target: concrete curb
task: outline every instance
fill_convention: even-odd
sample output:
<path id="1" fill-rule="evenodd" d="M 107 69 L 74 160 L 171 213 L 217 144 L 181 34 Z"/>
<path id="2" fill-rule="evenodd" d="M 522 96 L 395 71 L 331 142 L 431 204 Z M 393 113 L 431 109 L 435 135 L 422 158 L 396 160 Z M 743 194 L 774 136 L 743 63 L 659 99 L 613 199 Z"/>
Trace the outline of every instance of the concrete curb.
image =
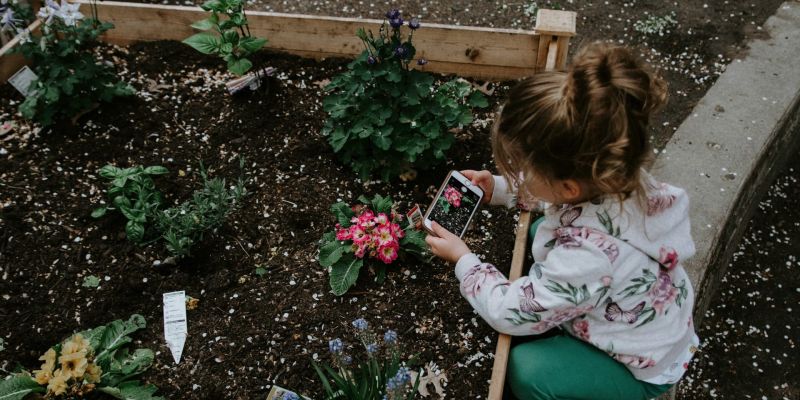
<path id="1" fill-rule="evenodd" d="M 741 60 L 734 60 L 675 133 L 656 162 L 653 173 L 658 179 L 686 189 L 692 202 L 691 210 L 692 234 L 698 253 L 684 264 L 696 289 L 695 323 L 699 325 L 761 196 L 794 149 L 800 146 L 800 23 L 800 1 L 789 1 L 782 4 L 777 11 L 765 24 L 769 39 L 751 41 L 749 54 Z"/>

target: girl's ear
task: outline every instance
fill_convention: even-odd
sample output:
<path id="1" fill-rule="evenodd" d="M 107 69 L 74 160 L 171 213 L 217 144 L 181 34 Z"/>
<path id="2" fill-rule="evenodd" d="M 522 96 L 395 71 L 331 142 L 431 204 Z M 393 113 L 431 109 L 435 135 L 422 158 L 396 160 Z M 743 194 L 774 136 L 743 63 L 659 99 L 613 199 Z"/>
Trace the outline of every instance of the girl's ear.
<path id="1" fill-rule="evenodd" d="M 583 192 L 583 188 L 581 184 L 577 181 L 573 179 L 567 179 L 560 182 L 559 188 L 561 196 L 566 202 L 571 203 L 575 202 L 581 199 Z"/>

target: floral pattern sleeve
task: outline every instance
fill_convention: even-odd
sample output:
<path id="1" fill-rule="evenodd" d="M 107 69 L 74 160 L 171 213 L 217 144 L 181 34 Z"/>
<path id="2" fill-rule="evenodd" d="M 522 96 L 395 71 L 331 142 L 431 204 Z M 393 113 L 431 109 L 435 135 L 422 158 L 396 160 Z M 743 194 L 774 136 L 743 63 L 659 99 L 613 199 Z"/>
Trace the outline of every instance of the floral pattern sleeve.
<path id="1" fill-rule="evenodd" d="M 499 332 L 511 335 L 524 335 L 539 334 L 589 312 L 599 305 L 608 294 L 611 280 L 611 265 L 606 255 L 595 245 L 585 241 L 582 246 L 574 247 L 559 246 L 552 250 L 545 261 L 532 265 L 529 275 L 511 282 L 491 264 L 482 262 L 473 254 L 464 255 L 456 265 L 456 273 L 462 294 L 483 319 Z"/>

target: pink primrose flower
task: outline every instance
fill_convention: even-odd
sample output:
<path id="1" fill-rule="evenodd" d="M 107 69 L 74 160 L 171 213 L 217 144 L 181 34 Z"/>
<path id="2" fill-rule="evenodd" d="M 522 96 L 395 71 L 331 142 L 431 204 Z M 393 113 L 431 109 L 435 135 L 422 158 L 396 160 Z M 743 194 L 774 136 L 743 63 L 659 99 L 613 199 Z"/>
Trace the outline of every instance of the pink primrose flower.
<path id="1" fill-rule="evenodd" d="M 448 203 L 456 208 L 460 208 L 462 195 L 458 190 L 451 186 L 449 186 L 445 189 L 444 196 Z"/>
<path id="2" fill-rule="evenodd" d="M 389 226 L 384 225 L 378 227 L 374 230 L 375 234 L 374 236 L 376 240 L 378 245 L 382 247 L 392 243 L 396 242 L 395 238 L 391 229 Z"/>
<path id="3" fill-rule="evenodd" d="M 352 225 L 350 228 L 350 232 L 352 240 L 356 243 L 359 244 L 367 242 L 369 240 L 369 236 L 366 231 L 362 226 L 358 225 Z"/>
<path id="4" fill-rule="evenodd" d="M 379 213 L 377 217 L 374 218 L 374 222 L 378 225 L 383 225 L 387 223 L 388 222 L 388 218 L 386 214 L 384 213 Z"/>
<path id="5" fill-rule="evenodd" d="M 399 224 L 393 223 L 390 226 L 392 232 L 395 237 L 399 239 L 400 238 L 404 238 L 405 234 L 404 230 L 401 228 Z"/>
<path id="6" fill-rule="evenodd" d="M 353 243 L 352 247 L 354 254 L 357 258 L 363 258 L 365 255 L 368 246 L 364 245 L 366 244 L 361 244 Z"/>
<path id="7" fill-rule="evenodd" d="M 398 245 L 395 243 L 389 245 L 383 246 L 378 249 L 377 255 L 380 260 L 385 263 L 388 264 L 392 263 L 398 256 Z"/>

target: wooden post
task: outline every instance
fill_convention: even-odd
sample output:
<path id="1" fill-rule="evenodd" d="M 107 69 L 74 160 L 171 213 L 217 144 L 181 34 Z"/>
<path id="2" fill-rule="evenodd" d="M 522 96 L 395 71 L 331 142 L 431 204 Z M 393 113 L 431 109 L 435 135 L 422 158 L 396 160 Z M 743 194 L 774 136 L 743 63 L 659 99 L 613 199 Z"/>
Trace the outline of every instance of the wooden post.
<path id="1" fill-rule="evenodd" d="M 565 69 L 568 49 L 570 38 L 576 34 L 576 13 L 572 12 L 540 9 L 537 14 L 537 20 L 534 32 L 539 35 L 539 45 L 537 55 L 536 71 L 542 71 L 561 70 Z M 511 342 L 511 336 L 504 334 L 499 334 L 495 356 L 487 400 L 501 400 L 503 396 L 507 366 Z M 531 215 L 529 211 L 522 211 L 520 215 L 513 252 L 511 268 L 509 272 L 509 280 L 513 281 L 521 277 L 522 269 L 526 255 Z"/>

